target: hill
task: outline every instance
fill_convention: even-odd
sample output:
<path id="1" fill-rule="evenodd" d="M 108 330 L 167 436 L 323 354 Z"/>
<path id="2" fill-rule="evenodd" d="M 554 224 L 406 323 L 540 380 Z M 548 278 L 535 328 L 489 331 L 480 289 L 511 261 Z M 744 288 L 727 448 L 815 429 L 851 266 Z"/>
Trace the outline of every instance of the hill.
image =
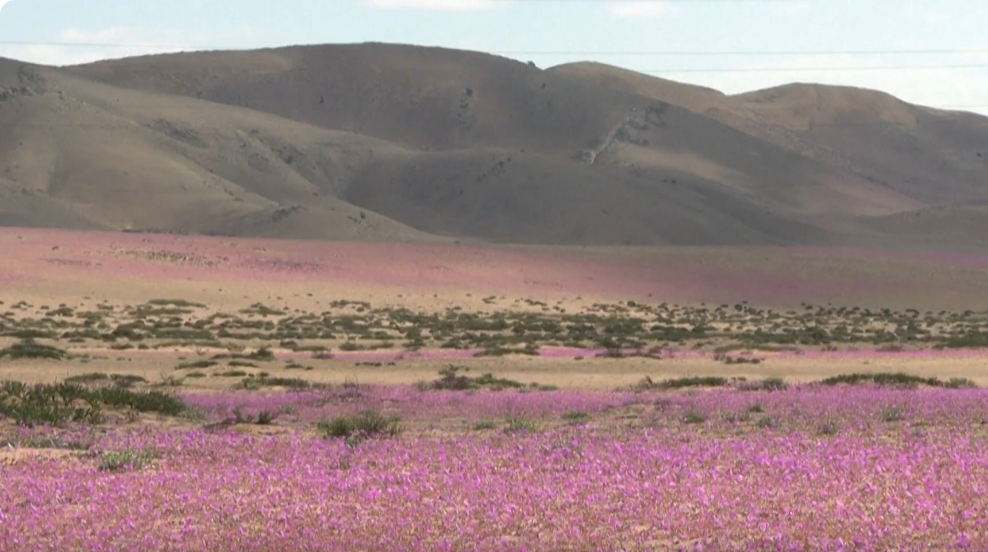
<path id="1" fill-rule="evenodd" d="M 180 232 L 329 239 L 446 240 L 560 244 L 715 244 L 890 245 L 906 247 L 923 241 L 930 225 L 904 213 L 988 201 L 988 162 L 988 118 L 916 107 L 875 91 L 798 84 L 735 96 L 598 64 L 570 64 L 544 70 L 522 62 L 475 52 L 381 44 L 296 47 L 244 52 L 200 52 L 133 58 L 54 70 L 4 60 L 0 67 L 6 99 L 0 106 L 3 131 L 0 224 L 115 229 L 155 229 Z M 973 209 L 956 230 L 940 229 L 943 236 L 965 236 L 963 247 L 987 246 L 988 217 Z"/>

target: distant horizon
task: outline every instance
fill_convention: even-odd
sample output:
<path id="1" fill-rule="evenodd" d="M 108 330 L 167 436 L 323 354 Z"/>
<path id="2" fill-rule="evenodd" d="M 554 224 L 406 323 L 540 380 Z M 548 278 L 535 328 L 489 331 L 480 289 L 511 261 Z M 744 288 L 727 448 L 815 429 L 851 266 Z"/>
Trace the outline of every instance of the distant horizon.
<path id="1" fill-rule="evenodd" d="M 579 0 L 338 0 L 330 5 L 314 0 L 296 0 L 287 8 L 261 0 L 215 0 L 202 5 L 194 0 L 175 0 L 166 5 L 148 0 L 103 0 L 95 6 L 67 0 L 11 0 L 0 4 L 0 56 L 44 65 L 65 66 L 151 54 L 227 50 L 238 51 L 312 45 L 378 43 L 415 45 L 492 53 L 547 68 L 577 61 L 597 62 L 677 82 L 701 86 L 732 95 L 797 83 L 831 85 L 883 91 L 911 104 L 988 115 L 988 41 L 979 24 L 988 18 L 988 3 L 971 0 L 944 0 L 934 6 L 916 1 L 876 0 L 863 4 L 842 0 L 824 3 L 813 0 L 770 1 L 766 0 Z"/>

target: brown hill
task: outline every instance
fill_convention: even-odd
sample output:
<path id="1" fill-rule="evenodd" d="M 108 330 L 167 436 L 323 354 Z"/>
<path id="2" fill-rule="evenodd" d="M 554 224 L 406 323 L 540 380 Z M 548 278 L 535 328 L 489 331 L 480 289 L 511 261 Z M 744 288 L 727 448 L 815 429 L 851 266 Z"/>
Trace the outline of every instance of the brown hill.
<path id="1" fill-rule="evenodd" d="M 124 59 L 59 70 L 3 62 L 8 100 L 0 104 L 0 160 L 9 168 L 0 178 L 0 224 L 153 229 L 289 237 L 352 239 L 471 239 L 501 242 L 579 244 L 873 244 L 907 246 L 919 242 L 929 226 L 901 213 L 988 200 L 987 118 L 917 107 L 873 91 L 811 85 L 794 85 L 734 96 L 598 64 L 571 64 L 545 70 L 510 59 L 473 52 L 379 44 L 297 47 L 247 52 L 207 52 Z M 988 245 L 977 215 L 943 236 L 965 237 L 965 245 Z"/>

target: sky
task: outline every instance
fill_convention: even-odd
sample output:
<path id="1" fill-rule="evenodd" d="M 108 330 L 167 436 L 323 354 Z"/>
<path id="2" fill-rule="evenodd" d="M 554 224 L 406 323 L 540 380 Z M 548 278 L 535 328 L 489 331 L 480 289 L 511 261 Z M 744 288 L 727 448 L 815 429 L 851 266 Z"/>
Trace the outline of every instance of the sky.
<path id="1" fill-rule="evenodd" d="M 977 0 L 280 0 L 0 0 L 0 56 L 62 66 L 108 58 L 177 51 L 273 47 L 296 44 L 377 42 L 404 43 L 486 51 L 547 67 L 571 61 L 593 60 L 736 94 L 791 82 L 814 82 L 880 89 L 917 104 L 988 113 L 988 1 Z"/>

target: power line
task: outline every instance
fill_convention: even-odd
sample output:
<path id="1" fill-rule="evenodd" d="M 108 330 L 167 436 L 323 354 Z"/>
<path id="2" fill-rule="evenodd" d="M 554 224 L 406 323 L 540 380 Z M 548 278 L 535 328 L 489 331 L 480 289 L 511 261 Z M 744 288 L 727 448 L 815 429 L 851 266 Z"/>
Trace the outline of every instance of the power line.
<path id="1" fill-rule="evenodd" d="M 740 56 L 794 56 L 827 55 L 855 56 L 860 55 L 949 55 L 972 54 L 988 54 L 988 48 L 983 49 L 941 49 L 907 50 L 834 50 L 772 51 L 768 50 L 756 51 L 744 51 L 740 50 L 726 51 L 690 51 L 686 50 L 676 51 L 598 51 L 591 50 L 555 51 L 513 51 L 493 50 L 489 53 L 504 55 L 581 55 L 604 56 Z"/>
<path id="2" fill-rule="evenodd" d="M 908 70 L 932 70 L 988 68 L 988 64 L 968 64 L 964 65 L 911 65 L 889 66 L 858 66 L 836 67 L 804 67 L 753 68 L 683 69 L 663 69 L 643 70 L 638 72 L 650 74 L 703 73 L 736 73 L 759 72 L 822 72 L 845 71 L 885 71 Z"/>

